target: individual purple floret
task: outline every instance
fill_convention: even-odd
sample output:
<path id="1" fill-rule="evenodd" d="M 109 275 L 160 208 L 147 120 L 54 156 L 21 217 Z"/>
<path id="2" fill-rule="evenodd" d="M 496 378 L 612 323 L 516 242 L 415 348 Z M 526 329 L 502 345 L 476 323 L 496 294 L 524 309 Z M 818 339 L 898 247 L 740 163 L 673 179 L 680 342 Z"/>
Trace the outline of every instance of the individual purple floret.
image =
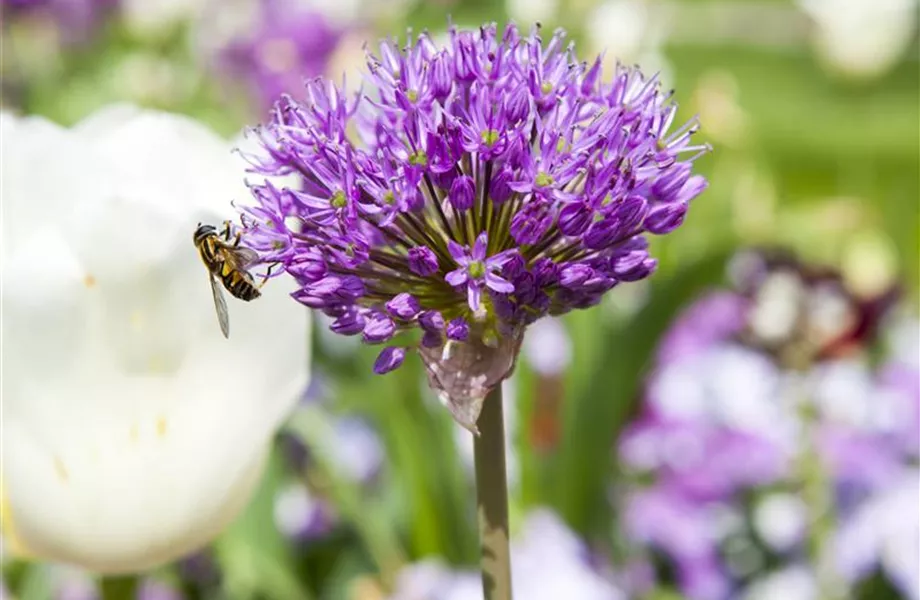
<path id="1" fill-rule="evenodd" d="M 682 224 L 689 202 L 706 188 L 706 179 L 691 173 L 694 160 L 708 148 L 690 141 L 698 126 L 695 120 L 671 131 L 677 108 L 655 77 L 647 78 L 634 69 L 619 66 L 611 81 L 601 81 L 601 62 L 581 63 L 560 30 L 545 45 L 538 27 L 523 37 L 514 24 L 501 31 L 492 23 L 472 32 L 453 28 L 443 48 L 423 32 L 403 46 L 392 40 L 381 42 L 377 54 L 367 53 L 368 84 L 355 96 L 322 79 L 307 82 L 304 103 L 282 95 L 269 122 L 253 131 L 264 151 L 249 157 L 252 172 L 270 179 L 250 186 L 257 204 L 242 208 L 243 243 L 298 281 L 293 298 L 334 318 L 333 330 L 350 336 L 360 333 L 367 344 L 385 344 L 402 332 L 420 329 L 426 334 L 420 347 L 433 387 L 452 403 L 464 404 L 484 395 L 510 373 L 525 327 L 539 318 L 593 306 L 614 286 L 646 277 L 656 268 L 644 235 L 667 233 Z M 374 370 L 381 374 L 399 366 L 405 353 L 384 348 Z M 301 174 L 299 187 L 277 187 L 270 177 Z"/>

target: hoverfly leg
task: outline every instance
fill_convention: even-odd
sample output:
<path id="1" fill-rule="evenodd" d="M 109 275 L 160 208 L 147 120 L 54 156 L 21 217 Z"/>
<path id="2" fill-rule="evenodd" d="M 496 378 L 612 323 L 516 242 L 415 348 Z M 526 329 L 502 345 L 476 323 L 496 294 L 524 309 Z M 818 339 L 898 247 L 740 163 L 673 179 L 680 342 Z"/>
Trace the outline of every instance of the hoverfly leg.
<path id="1" fill-rule="evenodd" d="M 272 263 L 268 268 L 264 276 L 263 277 L 262 282 L 257 286 L 259 290 L 266 284 L 270 277 L 272 271 L 277 264 L 278 263 Z"/>
<path id="2" fill-rule="evenodd" d="M 224 227 L 221 232 L 222 235 L 225 241 L 229 242 L 231 238 L 232 224 L 230 220 L 226 220 L 224 223 Z M 238 231 L 233 237 L 234 241 L 230 246 L 234 248 L 240 247 L 242 231 Z"/>

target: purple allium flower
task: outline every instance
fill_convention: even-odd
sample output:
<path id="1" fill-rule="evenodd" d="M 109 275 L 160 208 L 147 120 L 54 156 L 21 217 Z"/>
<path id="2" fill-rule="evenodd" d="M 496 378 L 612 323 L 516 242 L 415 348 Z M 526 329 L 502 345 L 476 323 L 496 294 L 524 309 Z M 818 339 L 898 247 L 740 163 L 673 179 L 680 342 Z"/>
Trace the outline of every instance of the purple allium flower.
<path id="1" fill-rule="evenodd" d="M 268 109 L 281 94 L 300 91 L 304 78 L 325 75 L 330 60 L 345 31 L 330 23 L 324 15 L 299 3 L 288 0 L 259 0 L 259 9 L 257 20 L 247 34 L 231 40 L 218 54 L 217 67 L 254 93 L 261 109 Z"/>
<path id="2" fill-rule="evenodd" d="M 369 91 L 352 96 L 322 79 L 308 82 L 304 104 L 284 95 L 276 104 L 270 122 L 255 131 L 265 153 L 250 158 L 253 172 L 262 176 L 303 175 L 301 188 L 280 188 L 266 182 L 250 186 L 258 205 L 242 209 L 244 244 L 258 251 L 264 262 L 280 264 L 300 285 L 294 299 L 332 316 L 348 315 L 339 327 L 346 335 L 354 332 L 362 316 L 366 343 L 383 344 L 400 332 L 425 327 L 421 316 L 436 311 L 447 324 L 445 337 L 428 335 L 418 350 L 429 371 L 429 379 L 461 423 L 474 430 L 479 400 L 511 372 L 525 327 L 540 318 L 594 305 L 617 283 L 645 278 L 655 269 L 644 235 L 667 232 L 680 224 L 691 200 L 704 190 L 707 181 L 692 172 L 693 161 L 708 149 L 690 141 L 698 126 L 694 120 L 670 132 L 677 108 L 655 78 L 621 66 L 608 83 L 600 79 L 600 60 L 582 64 L 560 30 L 545 45 L 538 27 L 524 37 L 513 24 L 500 32 L 494 24 L 472 31 L 453 29 L 444 48 L 423 33 L 403 46 L 391 40 L 379 44 L 379 55 L 368 54 Z M 378 373 L 399 365 L 393 350 L 385 348 Z"/>

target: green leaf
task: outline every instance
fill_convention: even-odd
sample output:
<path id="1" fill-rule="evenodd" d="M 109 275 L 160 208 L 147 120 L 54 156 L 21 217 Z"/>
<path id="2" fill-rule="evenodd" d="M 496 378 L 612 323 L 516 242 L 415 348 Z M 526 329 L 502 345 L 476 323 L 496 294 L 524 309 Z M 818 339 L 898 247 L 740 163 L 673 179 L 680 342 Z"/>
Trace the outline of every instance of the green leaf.
<path id="1" fill-rule="evenodd" d="M 389 517 L 380 504 L 367 499 L 360 484 L 339 475 L 335 457 L 336 438 L 329 421 L 328 414 L 320 407 L 310 406 L 297 412 L 287 425 L 288 430 L 299 437 L 310 449 L 324 483 L 328 485 L 327 491 L 341 516 L 354 527 L 375 563 L 384 581 L 390 584 L 404 562 L 404 554 Z"/>
<path id="2" fill-rule="evenodd" d="M 215 552 L 224 576 L 223 584 L 226 592 L 230 597 L 243 599 L 258 598 L 271 598 L 281 600 L 308 600 L 313 597 L 298 579 L 293 554 L 285 538 L 274 525 L 274 497 L 284 478 L 283 458 L 277 448 L 273 448 L 268 458 L 265 472 L 253 498 L 244 512 L 224 533 L 215 544 Z"/>
<path id="3" fill-rule="evenodd" d="M 475 563 L 477 548 L 474 493 L 460 459 L 455 441 L 457 427 L 446 410 L 433 398 L 427 396 L 424 376 L 419 360 L 408 360 L 402 368 L 390 374 L 343 382 L 337 389 L 336 400 L 340 407 L 369 415 L 376 424 L 386 449 L 390 468 L 388 475 L 401 498 L 401 524 L 408 532 L 408 550 L 413 558 L 436 555 L 445 557 L 454 564 Z M 376 350 L 364 348 L 368 353 L 361 362 L 368 372 Z"/>

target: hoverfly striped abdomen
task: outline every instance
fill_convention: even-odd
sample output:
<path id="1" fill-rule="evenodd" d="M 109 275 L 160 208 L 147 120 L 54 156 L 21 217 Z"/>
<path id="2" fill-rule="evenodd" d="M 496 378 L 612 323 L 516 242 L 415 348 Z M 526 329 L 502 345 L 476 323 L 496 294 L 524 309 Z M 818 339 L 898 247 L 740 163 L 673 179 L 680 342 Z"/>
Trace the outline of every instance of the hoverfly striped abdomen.
<path id="1" fill-rule="evenodd" d="M 248 302 L 262 295 L 247 268 L 258 260 L 258 256 L 253 250 L 239 246 L 239 233 L 231 242 L 231 231 L 229 221 L 221 231 L 211 225 L 199 224 L 194 233 L 193 240 L 203 262 L 208 269 L 214 302 L 222 332 L 227 338 L 229 334 L 229 323 L 226 304 L 217 281 L 219 279 L 225 288 L 235 297 Z"/>
<path id="2" fill-rule="evenodd" d="M 229 292 L 236 298 L 246 301 L 250 301 L 261 296 L 260 292 L 252 280 L 248 273 L 236 270 L 232 270 L 223 276 L 222 281 Z"/>

